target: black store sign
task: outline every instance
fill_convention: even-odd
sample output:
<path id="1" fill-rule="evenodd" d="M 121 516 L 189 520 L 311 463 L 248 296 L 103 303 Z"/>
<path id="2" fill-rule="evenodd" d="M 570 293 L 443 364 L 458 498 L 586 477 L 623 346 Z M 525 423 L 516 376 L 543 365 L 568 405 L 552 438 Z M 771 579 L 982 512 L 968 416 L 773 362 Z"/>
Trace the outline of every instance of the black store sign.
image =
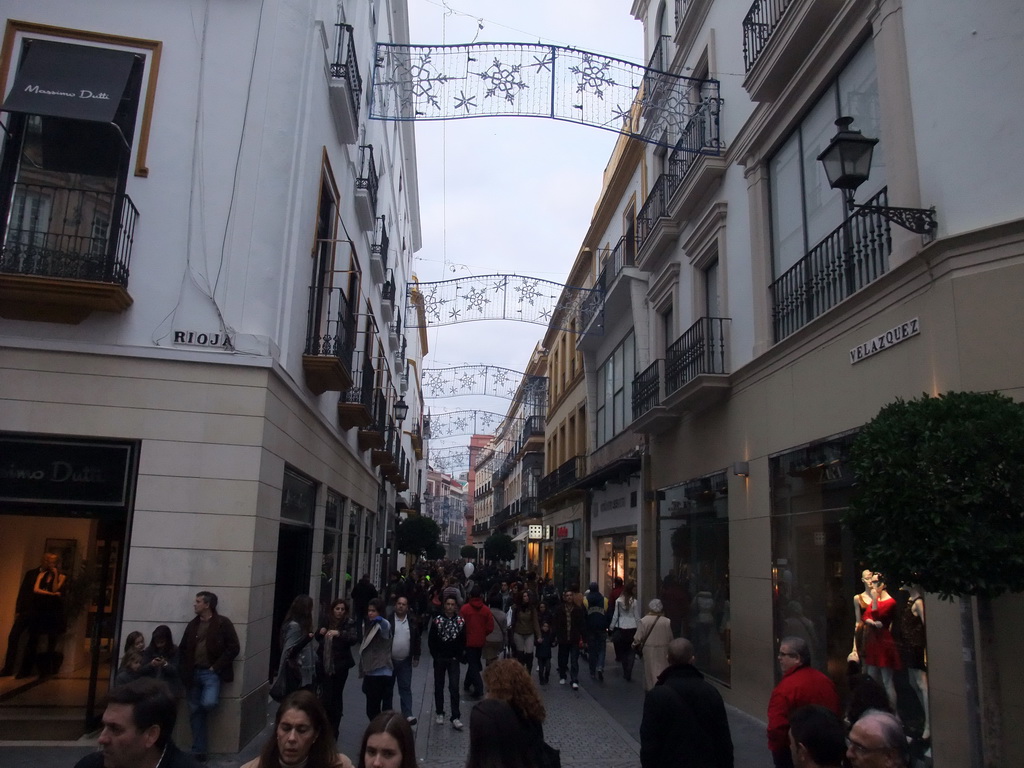
<path id="1" fill-rule="evenodd" d="M 0 437 L 0 502 L 34 503 L 125 508 L 128 504 L 131 481 L 133 444 L 62 439 Z"/>

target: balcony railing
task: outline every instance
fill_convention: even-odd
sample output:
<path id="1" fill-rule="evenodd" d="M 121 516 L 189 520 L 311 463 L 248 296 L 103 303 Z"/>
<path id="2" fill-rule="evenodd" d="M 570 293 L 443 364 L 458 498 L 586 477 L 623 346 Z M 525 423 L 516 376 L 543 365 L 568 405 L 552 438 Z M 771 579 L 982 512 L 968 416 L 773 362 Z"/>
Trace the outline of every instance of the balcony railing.
<path id="1" fill-rule="evenodd" d="M 353 386 L 342 392 L 340 400 L 342 403 L 357 404 L 363 406 L 368 413 L 372 413 L 374 402 L 374 386 L 376 373 L 371 359 L 366 358 L 362 363 L 357 379 Z"/>
<path id="2" fill-rule="evenodd" d="M 332 77 L 346 79 L 353 114 L 358 118 L 362 94 L 362 80 L 357 61 L 352 26 L 345 23 L 337 23 L 337 28 L 335 56 L 330 68 Z"/>
<path id="3" fill-rule="evenodd" d="M 354 350 L 356 331 L 356 318 L 349 301 L 340 287 L 311 286 L 307 334 L 304 355 L 319 358 L 326 357 L 335 358 L 344 370 L 345 384 L 349 381 L 347 372 L 350 368 Z"/>
<path id="4" fill-rule="evenodd" d="M 696 161 L 703 155 L 711 153 L 716 155 L 721 149 L 719 122 L 721 99 L 716 96 L 706 96 L 688 122 L 669 156 L 669 173 L 677 179 L 677 186 L 685 179 Z"/>
<path id="5" fill-rule="evenodd" d="M 371 246 L 371 256 L 379 257 L 383 273 L 388 269 L 388 256 L 389 240 L 386 223 L 386 215 L 381 215 L 379 219 L 380 223 L 375 233 L 375 239 Z"/>
<path id="6" fill-rule="evenodd" d="M 666 71 L 669 63 L 668 56 L 671 43 L 671 36 L 667 35 L 660 35 L 656 41 L 647 65 L 647 70 Z"/>
<path id="7" fill-rule="evenodd" d="M 743 33 L 743 51 L 745 71 L 749 72 L 768 43 L 792 0 L 755 0 L 742 23 Z"/>
<path id="8" fill-rule="evenodd" d="M 663 173 L 656 180 L 637 216 L 637 233 L 638 247 L 642 247 L 653 231 L 658 220 L 668 215 L 668 204 L 678 184 L 678 178 L 670 173 Z"/>
<path id="9" fill-rule="evenodd" d="M 770 286 L 774 340 L 780 341 L 840 303 L 854 293 L 885 274 L 891 249 L 890 223 L 877 212 L 855 212 Z M 866 206 L 888 206 L 887 188 L 883 188 Z"/>
<path id="10" fill-rule="evenodd" d="M 581 455 L 571 459 L 559 466 L 556 470 L 541 478 L 538 485 L 538 499 L 544 500 L 566 489 L 585 476 L 586 472 L 586 457 Z"/>
<path id="11" fill-rule="evenodd" d="M 661 404 L 661 383 L 663 360 L 658 359 L 645 369 L 634 377 L 632 393 L 632 414 L 634 420 Z"/>
<path id="12" fill-rule="evenodd" d="M 127 287 L 134 234 L 139 212 L 127 195 L 86 189 L 49 186 L 16 182 L 14 186 L 0 257 L 0 273 L 110 283 Z"/>
<path id="13" fill-rule="evenodd" d="M 667 348 L 665 360 L 665 386 L 666 396 L 670 395 L 701 374 L 725 374 L 727 360 L 724 330 L 729 318 L 702 317 L 681 336 Z"/>
<path id="14" fill-rule="evenodd" d="M 381 285 L 381 295 L 382 301 L 393 305 L 395 298 L 395 283 L 389 269 L 389 273 L 387 278 Z"/>
<path id="15" fill-rule="evenodd" d="M 360 149 L 360 173 L 356 180 L 356 190 L 365 190 L 369 197 L 373 217 L 376 217 L 379 181 L 375 163 L 373 145 L 362 145 Z"/>

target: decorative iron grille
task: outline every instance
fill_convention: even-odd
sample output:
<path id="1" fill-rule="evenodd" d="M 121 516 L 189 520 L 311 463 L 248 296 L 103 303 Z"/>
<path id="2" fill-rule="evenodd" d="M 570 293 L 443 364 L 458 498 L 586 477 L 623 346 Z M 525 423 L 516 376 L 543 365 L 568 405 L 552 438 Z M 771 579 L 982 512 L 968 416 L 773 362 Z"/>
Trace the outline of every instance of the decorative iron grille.
<path id="1" fill-rule="evenodd" d="M 309 317 L 306 343 L 304 354 L 318 356 L 337 356 L 347 370 L 351 364 L 354 350 L 356 331 L 356 318 L 348 300 L 341 288 L 334 287 L 310 286 L 310 296 Z"/>
<path id="2" fill-rule="evenodd" d="M 357 60 L 353 35 L 353 27 L 345 23 L 337 23 L 336 28 L 336 38 L 335 57 L 330 69 L 332 77 L 345 79 L 347 83 L 350 102 L 354 114 L 358 120 L 363 89 L 361 76 Z"/>
<path id="3" fill-rule="evenodd" d="M 743 30 L 743 54 L 746 73 L 750 71 L 769 41 L 792 0 L 755 0 L 744 19 L 742 26 Z"/>
<path id="4" fill-rule="evenodd" d="M 663 360 L 658 359 L 645 369 L 634 377 L 632 392 L 632 412 L 634 420 L 661 404 L 661 384 Z"/>

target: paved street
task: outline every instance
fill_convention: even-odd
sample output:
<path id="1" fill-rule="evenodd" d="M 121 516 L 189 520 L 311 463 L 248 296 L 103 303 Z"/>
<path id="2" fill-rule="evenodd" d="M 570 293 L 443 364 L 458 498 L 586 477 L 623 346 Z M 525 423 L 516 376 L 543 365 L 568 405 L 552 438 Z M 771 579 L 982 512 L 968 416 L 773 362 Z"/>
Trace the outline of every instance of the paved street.
<path id="1" fill-rule="evenodd" d="M 642 716 L 643 690 L 636 674 L 632 683 L 625 683 L 615 663 L 608 666 L 604 683 L 590 680 L 585 661 L 581 659 L 581 689 L 577 692 L 558 684 L 556 675 L 542 690 L 547 713 L 545 736 L 548 743 L 560 750 L 563 766 L 586 765 L 601 768 L 622 768 L 639 765 L 639 728 Z M 461 705 L 465 731 L 456 732 L 447 720 L 440 726 L 434 724 L 431 663 L 426 655 L 413 675 L 414 707 L 419 723 L 417 727 L 417 752 L 420 763 L 431 768 L 461 768 L 465 763 L 468 747 L 469 714 L 474 702 L 464 700 Z M 0 742 L 0 764 L 5 768 L 71 768 L 79 758 L 95 748 L 93 740 L 70 746 L 32 746 L 17 742 Z M 728 708 L 738 768 L 764 768 L 771 764 L 764 740 L 764 724 L 735 709 Z M 359 679 L 352 675 L 347 686 L 339 749 L 358 763 L 357 754 L 366 720 Z M 236 755 L 213 756 L 208 764 L 214 768 L 236 768 L 256 756 L 272 730 L 269 724 L 263 733 Z M 270 702 L 268 706 L 268 723 L 272 722 L 276 705 Z"/>

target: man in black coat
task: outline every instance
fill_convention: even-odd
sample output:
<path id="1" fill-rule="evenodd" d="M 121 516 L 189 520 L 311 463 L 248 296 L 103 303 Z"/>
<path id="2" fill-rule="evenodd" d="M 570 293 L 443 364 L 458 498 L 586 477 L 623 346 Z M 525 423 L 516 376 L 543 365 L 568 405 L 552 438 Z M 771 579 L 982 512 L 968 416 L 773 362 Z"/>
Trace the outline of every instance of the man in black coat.
<path id="1" fill-rule="evenodd" d="M 676 638 L 668 644 L 669 667 L 659 676 L 657 684 L 646 695 L 640 732 L 642 768 L 733 768 L 733 746 L 724 703 L 720 694 L 692 664 L 694 649 L 690 641 L 684 638 Z"/>
<path id="2" fill-rule="evenodd" d="M 108 696 L 106 709 L 102 718 L 102 729 L 98 738 L 100 750 L 81 759 L 74 768 L 148 768 L 152 766 L 162 768 L 199 768 L 193 757 L 179 750 L 171 740 L 177 713 L 176 700 L 165 682 L 143 677 L 111 690 Z"/>

